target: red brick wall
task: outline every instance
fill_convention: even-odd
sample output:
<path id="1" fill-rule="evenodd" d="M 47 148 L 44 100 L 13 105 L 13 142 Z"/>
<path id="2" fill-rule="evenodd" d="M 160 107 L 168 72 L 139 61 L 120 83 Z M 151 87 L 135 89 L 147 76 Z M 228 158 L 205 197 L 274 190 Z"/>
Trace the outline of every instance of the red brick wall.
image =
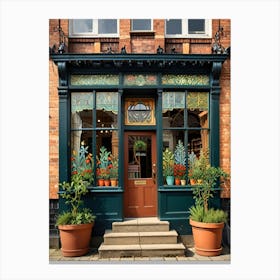
<path id="1" fill-rule="evenodd" d="M 230 148 L 231 142 L 231 105 L 230 107 L 231 101 L 230 74 L 230 59 L 228 59 L 224 62 L 220 79 L 221 92 L 220 97 L 220 167 L 230 174 L 231 166 L 231 152 Z M 220 24 L 223 28 L 223 35 L 221 38 L 221 44 L 226 48 L 230 46 L 231 31 L 230 20 L 220 20 Z M 221 195 L 222 198 L 230 198 L 230 180 L 228 180 L 223 188 Z M 213 20 L 212 35 L 213 33 L 213 37 L 218 29 L 219 24 L 219 20 Z"/>
<path id="2" fill-rule="evenodd" d="M 130 32 L 130 19 L 121 19 L 119 23 L 120 25 L 120 34 L 119 38 L 94 38 L 70 39 L 66 42 L 68 47 L 69 52 L 88 53 L 93 53 L 106 52 L 109 46 L 115 53 L 119 52 L 123 46 L 126 46 L 127 53 L 155 53 L 159 45 L 165 49 L 165 52 L 170 53 L 172 48 L 175 47 L 177 53 L 182 53 L 187 47 L 187 53 L 195 54 L 198 53 L 211 53 L 211 45 L 214 40 L 208 39 L 164 39 L 164 20 L 153 19 L 153 29 L 154 33 L 148 33 L 138 34 Z M 49 63 L 50 82 L 49 113 L 49 130 L 50 136 L 49 141 L 50 145 L 49 156 L 50 165 L 49 174 L 49 178 L 50 198 L 57 198 L 58 170 L 58 94 L 57 89 L 58 83 L 57 72 L 57 68 L 51 60 Z M 229 59 L 223 64 L 220 82 L 221 86 L 220 105 L 220 162 L 221 166 L 225 171 L 230 172 L 231 165 L 230 158 L 230 116 L 231 112 L 230 107 L 230 61 Z M 223 36 L 220 43 L 225 47 L 230 46 L 230 20 L 222 19 L 220 24 L 224 29 Z M 56 45 L 58 47 L 59 38 L 57 30 L 58 24 L 58 20 L 50 20 L 49 32 L 50 30 L 50 46 Z M 224 188 L 221 195 L 224 198 L 230 198 L 230 182 Z M 213 39 L 219 25 L 220 21 L 216 19 L 212 21 L 212 35 Z M 68 20 L 61 20 L 61 26 L 65 34 L 68 35 Z"/>
<path id="3" fill-rule="evenodd" d="M 54 199 L 58 198 L 57 192 L 58 190 L 58 161 L 59 157 L 58 152 L 58 130 L 59 126 L 58 103 L 58 89 L 57 91 L 58 83 L 58 75 L 57 66 L 49 59 L 49 198 Z M 59 39 L 58 32 L 56 32 L 58 25 L 58 20 L 50 20 L 49 25 L 49 29 L 50 33 L 49 42 L 50 48 L 54 45 L 58 46 Z"/>

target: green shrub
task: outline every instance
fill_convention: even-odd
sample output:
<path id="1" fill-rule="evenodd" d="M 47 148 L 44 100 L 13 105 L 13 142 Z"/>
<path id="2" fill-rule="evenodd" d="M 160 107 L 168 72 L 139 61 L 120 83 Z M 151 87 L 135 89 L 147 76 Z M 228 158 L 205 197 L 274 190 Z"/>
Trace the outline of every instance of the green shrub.
<path id="1" fill-rule="evenodd" d="M 195 205 L 197 206 L 193 206 L 189 209 L 190 211 L 190 219 L 192 219 L 194 221 L 208 223 L 215 223 L 226 222 L 227 220 L 227 213 L 220 209 L 217 209 L 211 208 L 207 211 L 205 211 L 204 207 L 200 205 Z"/>

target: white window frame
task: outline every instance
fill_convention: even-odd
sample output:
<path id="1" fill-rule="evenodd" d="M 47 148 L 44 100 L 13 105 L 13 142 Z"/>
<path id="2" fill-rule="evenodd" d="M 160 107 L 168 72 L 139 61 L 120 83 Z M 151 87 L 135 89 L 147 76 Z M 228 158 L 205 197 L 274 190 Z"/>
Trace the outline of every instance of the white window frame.
<path id="1" fill-rule="evenodd" d="M 151 24 L 151 29 L 149 30 L 146 29 L 142 30 L 134 30 L 133 27 L 133 20 L 140 20 L 136 18 L 137 19 L 131 19 L 131 26 L 130 31 L 133 32 L 153 32 L 153 20 L 151 19 L 142 19 L 145 20 L 150 20 Z"/>
<path id="2" fill-rule="evenodd" d="M 212 38 L 212 20 L 210 19 L 204 19 L 205 21 L 205 33 L 201 33 L 191 34 L 188 33 L 188 19 L 181 19 L 182 23 L 182 33 L 180 34 L 167 34 L 166 28 L 167 26 L 166 22 L 168 21 L 166 19 L 165 22 L 165 37 L 168 38 Z"/>
<path id="3" fill-rule="evenodd" d="M 73 20 L 76 20 L 74 19 L 70 19 L 69 22 L 69 36 L 70 38 L 81 37 L 119 37 L 119 19 L 115 19 L 113 20 L 117 20 L 117 33 L 98 33 L 98 20 L 100 19 L 92 19 L 93 29 L 93 30 L 94 31 L 90 32 L 74 33 L 73 24 Z"/>

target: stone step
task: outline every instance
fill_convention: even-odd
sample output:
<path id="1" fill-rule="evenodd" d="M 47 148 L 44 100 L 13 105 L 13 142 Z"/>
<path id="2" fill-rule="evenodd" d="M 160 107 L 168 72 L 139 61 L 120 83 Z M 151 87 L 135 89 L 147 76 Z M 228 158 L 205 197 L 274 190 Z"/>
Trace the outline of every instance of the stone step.
<path id="1" fill-rule="evenodd" d="M 140 245 L 142 244 L 134 245 L 106 245 L 102 243 L 98 250 L 100 258 L 106 258 L 129 257 L 155 257 L 178 256 L 185 256 L 185 247 L 182 243 L 176 244 L 146 244 Z"/>
<path id="2" fill-rule="evenodd" d="M 132 244 L 130 245 L 137 244 L 175 244 L 177 243 L 177 239 L 178 233 L 174 230 L 170 231 L 166 231 L 160 232 L 161 231 L 153 232 L 118 232 L 106 231 L 104 235 L 104 244 L 107 245 L 127 245 Z"/>
<path id="3" fill-rule="evenodd" d="M 113 232 L 154 232 L 158 231 L 161 232 L 165 231 L 169 231 L 169 222 L 167 221 L 161 221 L 157 218 L 140 218 L 138 219 L 128 219 L 122 222 L 113 222 L 112 227 Z"/>

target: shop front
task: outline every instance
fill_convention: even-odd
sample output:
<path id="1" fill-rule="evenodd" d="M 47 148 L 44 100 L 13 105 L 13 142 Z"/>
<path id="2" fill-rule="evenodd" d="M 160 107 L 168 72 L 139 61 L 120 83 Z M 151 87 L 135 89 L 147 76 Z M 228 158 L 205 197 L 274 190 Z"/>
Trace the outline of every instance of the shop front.
<path id="1" fill-rule="evenodd" d="M 69 180 L 73 169 L 73 155 L 78 155 L 82 144 L 93 160 L 89 174 L 91 185 L 84 205 L 93 210 L 97 218 L 93 235 L 100 236 L 104 234 L 105 229 L 111 228 L 112 222 L 134 217 L 156 217 L 170 222 L 170 227 L 176 229 L 180 235 L 191 234 L 191 229 L 188 223 L 188 209 L 193 203 L 191 186 L 188 179 L 188 160 L 190 154 L 198 155 L 201 149 L 209 149 L 209 158 L 212 165 L 219 166 L 219 105 L 220 85 L 219 80 L 223 63 L 228 57 L 224 54 L 200 54 L 195 55 L 169 54 L 52 54 L 51 57 L 58 67 L 59 77 L 58 93 L 59 97 L 59 182 Z M 186 150 L 186 185 L 167 185 L 163 168 L 163 151 L 167 148 L 174 152 L 180 141 Z M 99 180 L 103 172 L 108 178 L 117 177 L 117 185 L 103 186 Z M 219 205 L 219 188 L 212 202 L 215 207 Z M 61 198 L 59 202 L 61 211 L 67 207 Z"/>

